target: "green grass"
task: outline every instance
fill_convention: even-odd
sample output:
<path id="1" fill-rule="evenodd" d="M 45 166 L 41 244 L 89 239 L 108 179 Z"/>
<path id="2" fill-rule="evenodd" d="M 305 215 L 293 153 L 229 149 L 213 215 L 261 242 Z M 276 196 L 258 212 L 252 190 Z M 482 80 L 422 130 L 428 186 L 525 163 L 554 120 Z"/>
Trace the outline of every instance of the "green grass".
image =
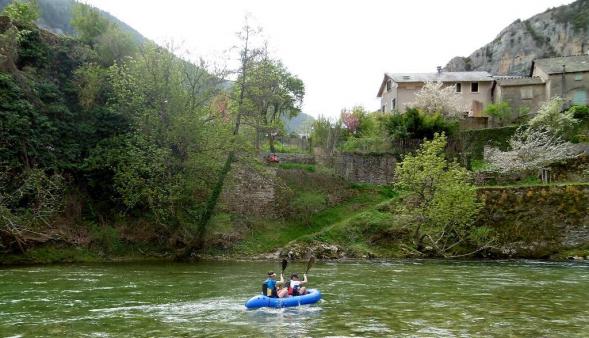
<path id="1" fill-rule="evenodd" d="M 287 170 L 294 169 L 299 169 L 304 170 L 308 172 L 315 172 L 317 167 L 313 164 L 305 164 L 297 163 L 287 162 L 285 163 L 281 163 L 279 164 L 279 168 Z"/>
<path id="2" fill-rule="evenodd" d="M 257 254 L 271 252 L 286 245 L 292 241 L 311 234 L 316 233 L 327 227 L 351 217 L 389 198 L 383 192 L 384 190 L 376 186 L 366 186 L 359 188 L 354 188 L 359 191 L 355 196 L 337 206 L 326 209 L 311 216 L 307 226 L 301 221 L 287 220 L 256 220 L 251 229 L 255 229 L 252 234 L 234 248 L 234 254 L 240 253 L 249 254 Z"/>

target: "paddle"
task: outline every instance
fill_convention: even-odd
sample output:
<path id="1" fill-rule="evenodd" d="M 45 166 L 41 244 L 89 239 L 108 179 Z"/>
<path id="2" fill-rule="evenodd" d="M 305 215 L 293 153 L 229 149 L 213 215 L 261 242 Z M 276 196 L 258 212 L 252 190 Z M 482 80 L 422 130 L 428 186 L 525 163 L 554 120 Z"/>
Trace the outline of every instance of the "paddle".
<path id="1" fill-rule="evenodd" d="M 313 256 L 312 255 L 309 259 L 305 273 L 306 275 L 314 263 L 315 261 L 315 257 Z"/>
<path id="2" fill-rule="evenodd" d="M 281 267 L 282 267 L 281 273 L 283 274 L 286 269 L 286 268 L 288 264 L 288 263 L 287 259 L 283 259 L 281 263 Z"/>

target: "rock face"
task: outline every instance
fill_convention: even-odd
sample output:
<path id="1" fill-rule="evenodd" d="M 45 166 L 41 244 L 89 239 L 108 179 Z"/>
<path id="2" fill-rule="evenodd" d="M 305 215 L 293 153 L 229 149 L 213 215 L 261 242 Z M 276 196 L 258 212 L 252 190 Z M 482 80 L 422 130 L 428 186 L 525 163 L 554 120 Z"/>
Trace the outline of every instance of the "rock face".
<path id="1" fill-rule="evenodd" d="M 455 57 L 446 65 L 445 70 L 450 71 L 487 71 L 494 75 L 529 75 L 531 63 L 534 59 L 559 56 L 563 56 L 583 54 L 589 52 L 589 0 L 579 0 L 571 4 L 550 9 L 525 21 L 517 20 L 501 31 L 494 40 L 476 51 L 467 57 Z"/>

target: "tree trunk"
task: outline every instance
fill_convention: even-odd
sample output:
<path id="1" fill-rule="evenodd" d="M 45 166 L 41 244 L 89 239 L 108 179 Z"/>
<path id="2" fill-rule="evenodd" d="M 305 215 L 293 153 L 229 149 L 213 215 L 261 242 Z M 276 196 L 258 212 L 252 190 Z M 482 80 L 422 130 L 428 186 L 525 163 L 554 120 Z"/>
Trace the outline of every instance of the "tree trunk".
<path id="1" fill-rule="evenodd" d="M 192 258 L 196 252 L 204 249 L 206 230 L 217 204 L 224 185 L 224 182 L 231 169 L 231 165 L 235 159 L 235 152 L 232 148 L 228 154 L 224 165 L 214 186 L 211 194 L 207 202 L 206 208 L 198 222 L 197 232 L 194 238 L 181 253 L 176 255 L 176 260 L 187 260 Z M 242 115 L 244 96 L 246 85 L 247 66 L 251 56 L 248 44 L 249 42 L 249 36 L 251 32 L 250 28 L 247 24 L 244 28 L 245 32 L 244 41 L 244 48 L 242 52 L 242 59 L 241 72 L 242 80 L 240 84 L 240 93 L 238 101 L 238 110 L 236 118 L 234 130 L 233 129 L 234 143 L 240 128 Z"/>

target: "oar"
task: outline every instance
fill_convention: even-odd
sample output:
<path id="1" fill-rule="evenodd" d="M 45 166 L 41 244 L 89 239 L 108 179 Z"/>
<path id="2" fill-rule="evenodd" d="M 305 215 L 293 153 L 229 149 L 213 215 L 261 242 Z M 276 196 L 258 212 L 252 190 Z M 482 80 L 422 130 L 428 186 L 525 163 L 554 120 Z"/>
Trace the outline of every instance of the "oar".
<path id="1" fill-rule="evenodd" d="M 283 274 L 286 269 L 286 268 L 288 264 L 288 263 L 287 259 L 283 259 L 281 263 L 282 271 L 281 269 L 281 274 Z"/>
<path id="2" fill-rule="evenodd" d="M 315 261 L 315 257 L 313 256 L 312 255 L 309 259 L 305 273 L 306 275 L 314 263 Z"/>

